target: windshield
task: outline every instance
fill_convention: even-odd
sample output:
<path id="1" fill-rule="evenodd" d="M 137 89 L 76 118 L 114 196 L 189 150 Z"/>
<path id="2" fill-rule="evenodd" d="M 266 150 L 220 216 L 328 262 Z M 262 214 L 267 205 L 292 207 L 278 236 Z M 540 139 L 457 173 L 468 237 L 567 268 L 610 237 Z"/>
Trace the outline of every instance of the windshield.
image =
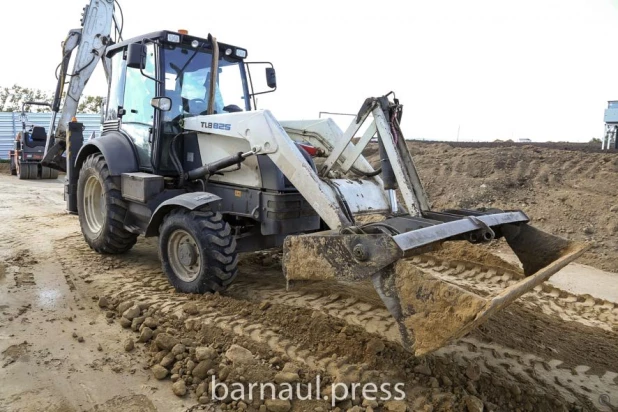
<path id="1" fill-rule="evenodd" d="M 172 99 L 172 109 L 164 115 L 171 120 L 178 116 L 182 117 L 207 114 L 212 54 L 181 45 L 167 45 L 164 49 L 165 95 Z M 229 60 L 224 57 L 220 59 L 215 94 L 215 103 L 214 112 L 218 113 L 242 111 L 246 108 L 241 62 Z"/>

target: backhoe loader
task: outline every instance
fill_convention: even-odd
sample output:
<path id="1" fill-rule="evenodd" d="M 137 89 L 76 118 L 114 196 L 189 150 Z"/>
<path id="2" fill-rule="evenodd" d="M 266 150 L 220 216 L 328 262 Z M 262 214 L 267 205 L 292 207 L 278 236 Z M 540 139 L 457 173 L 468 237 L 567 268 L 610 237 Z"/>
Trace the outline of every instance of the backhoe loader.
<path id="1" fill-rule="evenodd" d="M 255 95 L 276 90 L 276 72 L 270 63 L 263 66 L 268 90 L 253 89 L 256 63 L 247 62 L 248 52 L 243 48 L 219 42 L 211 35 L 199 38 L 184 31 L 158 31 L 115 43 L 109 38 L 114 6 L 113 0 L 96 0 L 87 7 L 83 29 L 72 30 L 63 47 L 63 64 L 58 89 L 63 88 L 71 49 L 80 49 L 69 81 L 69 107 L 64 106 L 57 132 L 48 142 L 43 164 L 67 171 L 65 194 L 68 212 L 77 214 L 85 240 L 95 252 L 117 254 L 131 250 L 139 235 L 158 237 L 158 249 L 164 272 L 178 292 L 199 293 L 222 291 L 237 277 L 238 253 L 283 246 L 283 271 L 288 281 L 370 281 L 399 325 L 404 346 L 418 355 L 429 353 L 464 334 L 581 255 L 587 246 L 556 237 L 529 226 L 529 218 L 522 210 L 432 210 L 400 127 L 402 106 L 393 93 L 366 99 L 348 128 L 342 131 L 331 119 L 280 121 L 270 111 L 256 109 Z M 495 296 L 483 297 L 431 275 L 399 272 L 400 260 L 438 248 L 443 242 L 462 241 L 477 244 L 486 243 L 504 237 L 521 261 L 527 277 Z M 94 66 L 102 57 L 105 63 L 109 90 L 102 135 L 84 144 L 81 124 L 67 121 L 75 114 L 76 102 Z M 369 142 L 377 137 L 381 162 L 376 169 L 361 155 Z M 354 144 L 363 124 L 369 125 Z"/>

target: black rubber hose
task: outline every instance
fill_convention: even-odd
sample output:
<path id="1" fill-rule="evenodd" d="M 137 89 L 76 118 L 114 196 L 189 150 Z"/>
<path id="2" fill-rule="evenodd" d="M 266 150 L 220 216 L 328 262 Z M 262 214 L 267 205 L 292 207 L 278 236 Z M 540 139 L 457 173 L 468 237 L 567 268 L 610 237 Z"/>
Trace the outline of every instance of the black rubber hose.
<path id="1" fill-rule="evenodd" d="M 170 158 L 179 175 L 179 186 L 182 187 L 184 183 L 185 179 L 184 168 L 183 170 L 182 164 L 178 156 L 176 148 L 177 139 L 186 133 L 182 132 L 173 137 L 170 144 Z"/>
<path id="2" fill-rule="evenodd" d="M 382 173 L 382 169 L 381 167 L 377 169 L 372 172 L 364 172 L 352 166 L 350 170 L 357 175 L 367 177 L 373 177 L 377 176 Z"/>
<path id="3" fill-rule="evenodd" d="M 194 180 L 205 177 L 207 175 L 211 175 L 221 170 L 236 164 L 243 162 L 247 158 L 243 157 L 243 152 L 237 152 L 239 153 L 218 160 L 210 163 L 198 168 L 192 170 L 187 173 L 188 180 Z"/>

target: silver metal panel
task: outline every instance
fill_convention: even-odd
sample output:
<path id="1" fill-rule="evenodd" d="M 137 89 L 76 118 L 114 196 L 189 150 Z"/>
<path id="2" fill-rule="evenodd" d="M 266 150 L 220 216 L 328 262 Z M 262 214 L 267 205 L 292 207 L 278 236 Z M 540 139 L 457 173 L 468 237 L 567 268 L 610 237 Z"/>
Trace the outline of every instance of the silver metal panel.
<path id="1" fill-rule="evenodd" d="M 140 172 L 135 173 L 123 173 L 121 176 L 121 187 L 122 197 L 131 200 L 143 203 L 145 203 L 164 189 L 164 180 L 163 176 L 156 175 Z"/>
<path id="2" fill-rule="evenodd" d="M 13 142 L 17 132 L 21 130 L 22 126 L 20 120 L 20 112 L 0 112 L 0 159 L 8 159 L 8 151 L 15 147 Z M 84 137 L 87 141 L 94 131 L 96 137 L 100 137 L 100 114 L 77 114 L 77 120 L 85 125 Z M 52 113 L 27 113 L 27 125 L 33 124 L 44 127 L 48 131 Z"/>
<path id="3" fill-rule="evenodd" d="M 461 234 L 481 229 L 485 226 L 496 226 L 511 223 L 525 223 L 530 220 L 522 211 L 516 211 L 469 217 L 464 217 L 461 219 L 443 223 L 442 224 L 407 232 L 393 237 L 393 239 L 404 253 L 413 251 L 414 249 Z"/>

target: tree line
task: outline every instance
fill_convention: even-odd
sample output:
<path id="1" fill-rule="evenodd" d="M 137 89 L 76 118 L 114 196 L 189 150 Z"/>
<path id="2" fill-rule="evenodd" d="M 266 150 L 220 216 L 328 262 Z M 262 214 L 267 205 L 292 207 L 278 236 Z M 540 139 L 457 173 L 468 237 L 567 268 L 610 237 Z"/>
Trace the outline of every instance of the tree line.
<path id="1" fill-rule="evenodd" d="M 10 87 L 0 87 L 0 112 L 21 112 L 23 102 L 32 101 L 52 103 L 53 96 L 52 92 L 34 88 L 23 87 L 16 84 Z M 78 113 L 99 113 L 103 99 L 101 96 L 82 96 L 78 108 Z M 50 112 L 49 108 L 44 106 L 26 105 L 24 109 L 28 112 Z"/>

